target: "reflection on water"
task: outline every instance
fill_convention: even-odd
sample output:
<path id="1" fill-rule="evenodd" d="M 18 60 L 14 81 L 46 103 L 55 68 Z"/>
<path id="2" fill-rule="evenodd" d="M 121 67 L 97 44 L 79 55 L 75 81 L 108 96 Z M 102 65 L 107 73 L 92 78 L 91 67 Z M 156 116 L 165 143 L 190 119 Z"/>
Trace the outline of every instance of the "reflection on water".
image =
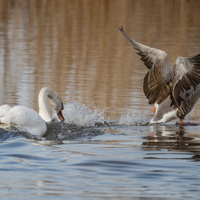
<path id="1" fill-rule="evenodd" d="M 0 184 L 1 192 L 0 196 L 8 198 L 7 193 L 18 198 L 39 197 L 46 199 L 50 197 L 65 199 L 67 197 L 71 198 L 86 199 L 89 197 L 93 199 L 103 199 L 107 198 L 116 199 L 130 199 L 134 198 L 147 199 L 185 199 L 192 198 L 197 199 L 199 192 L 199 162 L 191 162 L 194 161 L 199 161 L 199 136 L 197 135 L 198 129 L 195 127 L 187 127 L 179 131 L 179 126 L 167 126 L 115 126 L 108 128 L 103 127 L 104 133 L 91 137 L 91 135 L 77 139 L 63 141 L 62 145 L 53 141 L 23 140 L 19 138 L 14 140 L 11 137 L 7 142 L 1 143 L 0 148 L 1 165 L 0 170 L 4 172 L 1 176 L 2 181 Z"/>
<path id="2" fill-rule="evenodd" d="M 55 90 L 63 99 L 65 106 L 64 114 L 67 124 L 49 124 L 50 131 L 42 138 L 33 138 L 28 134 L 15 131 L 0 129 L 0 169 L 1 173 L 0 194 L 0 199 L 67 199 L 130 199 L 198 199 L 200 194 L 199 189 L 199 162 L 193 161 L 199 161 L 200 139 L 198 126 L 185 126 L 181 127 L 171 124 L 164 126 L 148 126 L 147 123 L 153 115 L 142 90 L 143 78 L 147 70 L 131 46 L 119 31 L 118 27 L 123 25 L 127 35 L 144 44 L 164 50 L 168 53 L 170 62 L 172 66 L 177 56 L 192 56 L 200 52 L 200 34 L 200 0 L 187 1 L 159 0 L 83 0 L 0 0 L 0 105 L 6 103 L 13 105 L 19 104 L 38 109 L 37 98 L 39 90 L 44 86 L 48 86 Z M 200 103 L 197 103 L 194 110 L 188 116 L 190 120 L 199 121 Z"/>
<path id="3" fill-rule="evenodd" d="M 200 146 L 200 140 L 199 129 L 198 127 L 194 128 L 190 127 L 185 130 L 185 126 L 175 126 L 173 125 L 169 126 L 151 126 L 151 134 L 142 138 L 145 140 L 142 147 L 144 150 L 155 151 L 161 151 L 162 149 L 166 149 L 169 151 L 175 151 L 183 153 L 184 152 L 189 152 L 193 155 L 192 156 L 191 158 L 197 161 L 199 161 L 200 156 L 199 152 Z M 153 158 L 156 159 L 156 157 Z"/>

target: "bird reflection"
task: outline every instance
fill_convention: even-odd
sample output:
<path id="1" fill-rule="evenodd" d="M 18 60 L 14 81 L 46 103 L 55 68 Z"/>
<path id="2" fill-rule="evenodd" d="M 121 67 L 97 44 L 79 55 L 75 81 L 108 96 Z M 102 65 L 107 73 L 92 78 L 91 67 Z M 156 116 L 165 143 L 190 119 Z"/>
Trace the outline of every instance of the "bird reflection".
<path id="1" fill-rule="evenodd" d="M 156 126 L 151 126 L 150 128 L 151 130 L 149 135 L 145 137 L 143 137 L 144 141 L 142 144 L 142 148 L 143 150 L 154 151 L 159 151 L 164 150 L 182 152 L 191 152 L 195 154 L 193 155 L 192 153 L 192 158 L 196 160 L 200 161 L 200 139 L 199 128 L 197 127 L 194 128 L 182 125 L 158 125 Z"/>

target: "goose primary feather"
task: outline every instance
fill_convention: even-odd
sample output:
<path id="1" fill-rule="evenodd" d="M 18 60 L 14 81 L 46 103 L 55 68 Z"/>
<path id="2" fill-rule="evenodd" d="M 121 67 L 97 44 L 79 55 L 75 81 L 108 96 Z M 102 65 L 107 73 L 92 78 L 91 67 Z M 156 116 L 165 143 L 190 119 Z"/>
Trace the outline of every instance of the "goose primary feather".
<path id="1" fill-rule="evenodd" d="M 192 109 L 200 97 L 200 54 L 192 57 L 183 57 L 179 56 L 176 60 L 173 70 L 171 68 L 169 63 L 168 56 L 166 52 L 158 49 L 149 47 L 133 40 L 128 37 L 125 33 L 123 27 L 119 28 L 119 29 L 128 40 L 129 40 L 148 69 L 148 71 L 144 78 L 143 83 L 143 90 L 145 95 L 148 100 L 149 104 L 154 104 L 156 109 L 155 110 L 155 114 L 153 118 L 149 123 L 164 123 L 172 120 L 178 117 L 182 121 L 185 117 Z"/>

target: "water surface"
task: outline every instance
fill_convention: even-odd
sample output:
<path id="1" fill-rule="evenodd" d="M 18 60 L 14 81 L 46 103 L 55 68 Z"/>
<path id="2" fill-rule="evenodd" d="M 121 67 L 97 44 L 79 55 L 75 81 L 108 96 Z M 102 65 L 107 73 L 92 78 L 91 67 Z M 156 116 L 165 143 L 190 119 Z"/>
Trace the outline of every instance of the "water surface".
<path id="1" fill-rule="evenodd" d="M 154 116 L 142 90 L 143 78 L 147 70 L 131 46 L 118 29 L 122 24 L 128 36 L 146 45 L 164 50 L 168 53 L 171 67 L 178 56 L 192 56 L 198 54 L 200 50 L 200 14 L 199 10 L 200 4 L 198 0 L 189 1 L 155 0 L 117 0 L 113 1 L 73 0 L 43 1 L 28 0 L 0 0 L 0 105 L 7 103 L 13 106 L 19 104 L 38 110 L 37 96 L 43 86 L 51 87 L 62 97 L 65 107 L 64 114 L 67 124 L 50 124 L 50 130 L 44 138 L 34 137 L 27 133 L 12 129 L 8 130 L 0 129 L 0 195 L 1 199 L 77 199 L 198 199 L 200 194 L 200 177 L 199 173 L 200 147 L 200 126 L 177 126 L 174 121 L 162 126 L 150 126 L 146 123 Z M 193 110 L 188 116 L 188 120 L 199 122 L 200 103 L 198 102 Z"/>

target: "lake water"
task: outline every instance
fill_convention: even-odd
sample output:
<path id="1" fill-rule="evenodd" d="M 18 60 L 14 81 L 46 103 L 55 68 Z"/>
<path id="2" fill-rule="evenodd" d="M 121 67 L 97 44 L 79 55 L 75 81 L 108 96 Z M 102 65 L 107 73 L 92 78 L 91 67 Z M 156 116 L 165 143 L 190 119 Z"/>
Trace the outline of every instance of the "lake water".
<path id="1" fill-rule="evenodd" d="M 200 126 L 178 126 L 175 121 L 159 126 L 151 126 L 147 123 L 153 116 L 151 109 L 143 93 L 142 85 L 144 76 L 147 70 L 131 46 L 118 29 L 122 24 L 128 36 L 146 45 L 164 50 L 168 53 L 170 62 L 172 67 L 177 56 L 192 56 L 200 53 L 200 1 L 146 0 L 111 0 L 107 1 L 97 0 L 43 0 L 39 1 L 33 0 L 0 0 L 0 104 L 25 105 L 38 111 L 38 94 L 41 88 L 45 86 L 50 87 L 60 95 L 64 103 L 64 114 L 66 124 L 49 124 L 50 131 L 44 138 L 34 137 L 29 134 L 12 129 L 8 130 L 0 129 L 0 199 L 149 199 L 199 199 L 200 193 Z M 186 118 L 197 123 L 200 118 L 200 101 Z"/>

